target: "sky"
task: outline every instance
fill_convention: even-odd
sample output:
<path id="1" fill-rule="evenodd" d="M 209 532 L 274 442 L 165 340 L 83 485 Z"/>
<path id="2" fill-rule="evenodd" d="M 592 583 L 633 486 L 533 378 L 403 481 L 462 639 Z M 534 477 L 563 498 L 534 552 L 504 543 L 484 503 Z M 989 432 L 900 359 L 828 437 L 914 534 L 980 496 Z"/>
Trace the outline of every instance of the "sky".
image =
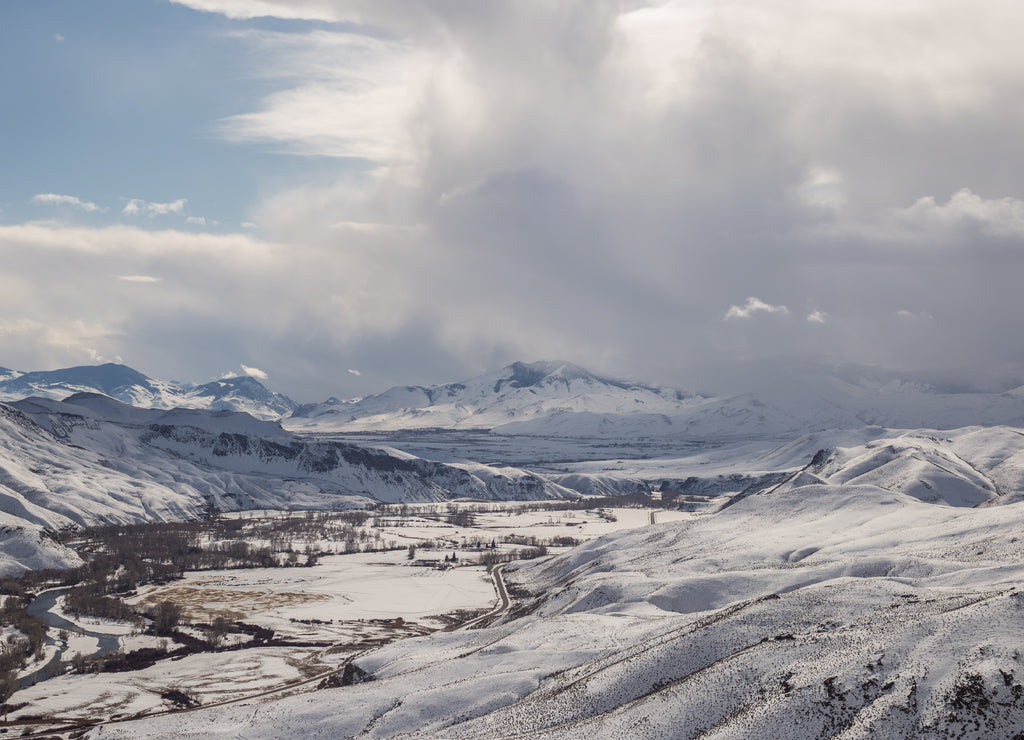
<path id="1" fill-rule="evenodd" d="M 93 0 L 35 0 L 0 3 L 0 366 L 28 371 L 120 360 L 155 378 L 195 381 L 248 372 L 301 402 L 379 392 L 392 385 L 455 382 L 518 360 L 565 359 L 605 374 L 701 390 L 740 390 L 765 368 L 806 361 L 875 365 L 982 385 L 1024 381 L 1020 291 L 1024 273 L 1024 49 L 1024 5 L 1008 0 L 924 1 L 588 0 Z"/>

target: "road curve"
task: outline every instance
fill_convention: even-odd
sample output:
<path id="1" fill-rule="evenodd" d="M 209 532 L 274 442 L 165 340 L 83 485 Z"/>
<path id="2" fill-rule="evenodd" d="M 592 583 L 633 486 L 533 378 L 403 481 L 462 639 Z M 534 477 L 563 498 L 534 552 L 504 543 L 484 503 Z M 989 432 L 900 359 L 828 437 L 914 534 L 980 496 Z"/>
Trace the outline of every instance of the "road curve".
<path id="1" fill-rule="evenodd" d="M 503 577 L 503 569 L 505 564 L 500 564 L 491 569 L 491 579 L 497 595 L 499 599 L 499 604 L 493 609 L 485 614 L 470 621 L 460 626 L 459 629 L 470 629 L 475 627 L 484 622 L 505 612 L 509 609 L 511 603 Z"/>

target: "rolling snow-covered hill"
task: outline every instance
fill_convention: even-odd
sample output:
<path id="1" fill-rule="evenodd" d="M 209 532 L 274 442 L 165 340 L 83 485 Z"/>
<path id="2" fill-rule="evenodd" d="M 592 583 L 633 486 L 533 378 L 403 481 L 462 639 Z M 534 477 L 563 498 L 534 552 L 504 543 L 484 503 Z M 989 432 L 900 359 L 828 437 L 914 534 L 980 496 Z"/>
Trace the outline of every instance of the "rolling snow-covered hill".
<path id="1" fill-rule="evenodd" d="M 163 409 L 180 408 L 244 411 L 258 418 L 277 419 L 293 410 L 297 405 L 284 395 L 269 390 L 254 378 L 247 376 L 225 378 L 198 385 L 155 380 L 127 366 L 108 363 L 94 366 L 82 366 L 56 370 L 23 373 L 0 368 L 0 401 L 12 401 L 34 396 L 60 400 L 77 393 L 98 393 L 134 406 Z"/>
<path id="2" fill-rule="evenodd" d="M 566 473 L 549 473 L 550 479 L 580 491 L 614 495 L 641 490 L 709 497 L 725 497 L 774 485 L 787 489 L 820 484 L 867 484 L 936 504 L 965 507 L 1009 504 L 1024 500 L 1024 430 L 1008 427 L 971 427 L 954 430 L 888 430 L 876 426 L 857 429 L 814 432 L 774 446 L 761 441 L 697 449 L 682 457 L 582 462 L 566 465 Z"/>
<path id="3" fill-rule="evenodd" d="M 910 432 L 883 437 L 855 447 L 822 450 L 809 465 L 784 485 L 791 487 L 824 483 L 837 484 L 873 485 L 886 490 L 905 494 L 924 501 L 955 506 L 978 506 L 984 504 L 1002 504 L 1020 501 L 1024 498 L 1024 433 L 1017 429 L 997 427 L 993 428 L 971 428 L 949 432 Z"/>

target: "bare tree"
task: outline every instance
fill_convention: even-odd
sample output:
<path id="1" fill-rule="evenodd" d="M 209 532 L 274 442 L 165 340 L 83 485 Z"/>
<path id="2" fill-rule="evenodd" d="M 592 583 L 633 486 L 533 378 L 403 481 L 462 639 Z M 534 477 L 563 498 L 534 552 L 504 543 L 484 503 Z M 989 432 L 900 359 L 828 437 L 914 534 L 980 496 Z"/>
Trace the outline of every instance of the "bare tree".
<path id="1" fill-rule="evenodd" d="M 176 603 L 169 601 L 163 601 L 156 604 L 149 612 L 149 616 L 153 619 L 155 633 L 160 634 L 170 631 L 179 624 L 182 614 L 181 607 Z"/>
<path id="2" fill-rule="evenodd" d="M 0 675 L 0 702 L 5 703 L 21 687 L 16 673 L 13 669 L 4 671 Z"/>

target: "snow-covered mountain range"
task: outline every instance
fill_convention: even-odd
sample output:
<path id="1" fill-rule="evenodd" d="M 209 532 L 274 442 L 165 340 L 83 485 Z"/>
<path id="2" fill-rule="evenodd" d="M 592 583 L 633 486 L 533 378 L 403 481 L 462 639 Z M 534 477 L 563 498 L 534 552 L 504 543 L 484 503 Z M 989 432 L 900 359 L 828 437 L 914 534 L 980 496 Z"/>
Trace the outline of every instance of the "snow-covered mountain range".
<path id="1" fill-rule="evenodd" d="M 94 392 L 0 403 L 0 572 L 78 562 L 45 532 L 72 523 L 190 518 L 207 508 L 332 507 L 370 501 L 435 501 L 458 497 L 528 499 L 658 490 L 698 510 L 692 518 L 611 534 L 542 561 L 506 566 L 518 602 L 491 628 L 439 633 L 366 652 L 356 662 L 376 680 L 337 690 L 263 701 L 258 714 L 239 704 L 103 727 L 102 737 L 281 737 L 295 734 L 410 738 L 783 737 L 1015 737 L 1024 733 L 1024 664 L 1019 637 L 1024 611 L 1024 394 L 968 392 L 868 372 L 818 373 L 742 396 L 711 397 L 601 378 L 567 363 L 518 364 L 465 383 L 396 389 L 364 399 L 299 407 L 282 423 L 230 410 L 139 408 Z M 398 431 L 527 440 L 522 450 L 553 449 L 543 470 L 433 461 L 404 452 L 295 431 Z M 589 436 L 607 440 L 659 435 L 667 455 L 629 458 L 629 444 L 601 443 L 624 454 L 609 460 L 557 458 L 576 443 L 562 438 Z M 121 369 L 100 378 L 110 392 L 151 388 Z"/>
<path id="2" fill-rule="evenodd" d="M 812 431 L 866 427 L 952 429 L 972 425 L 1024 425 L 1024 395 L 1019 389 L 996 393 L 944 388 L 873 368 L 800 366 L 759 391 L 733 395 L 707 395 L 601 377 L 566 362 L 515 363 L 500 370 L 458 383 L 425 387 L 415 386 L 397 387 L 380 394 L 350 401 L 333 400 L 297 407 L 282 423 L 296 431 L 351 432 L 438 429 L 464 430 L 479 429 L 505 435 L 633 439 L 657 437 L 715 441 L 792 437 Z"/>
<path id="3" fill-rule="evenodd" d="M 35 396 L 59 400 L 79 392 L 99 393 L 138 407 L 164 409 L 181 408 L 244 411 L 259 419 L 278 420 L 295 432 L 336 433 L 441 430 L 481 430 L 501 435 L 619 440 L 655 439 L 712 441 L 791 438 L 808 432 L 876 426 L 905 429 L 953 429 L 973 425 L 1024 426 L 1024 391 L 1017 387 L 996 392 L 944 387 L 881 369 L 855 366 L 794 365 L 758 390 L 734 395 L 716 395 L 655 386 L 602 376 L 567 362 L 516 362 L 502 369 L 460 382 L 433 386 L 402 386 L 361 398 L 300 405 L 249 376 L 225 378 L 198 385 L 153 379 L 124 365 L 110 364 L 23 373 L 0 368 L 0 402 Z"/>
<path id="4" fill-rule="evenodd" d="M 500 431 L 510 424 L 551 419 L 570 414 L 580 418 L 586 415 L 617 419 L 635 416 L 655 417 L 676 414 L 699 399 L 695 394 L 597 376 L 573 364 L 564 362 L 517 363 L 463 382 L 434 386 L 405 386 L 393 388 L 383 393 L 349 401 L 333 398 L 323 403 L 303 405 L 294 410 L 285 423 L 292 429 L 355 431 L 443 428 L 448 429 L 484 429 Z"/>
<path id="5" fill-rule="evenodd" d="M 253 377 L 243 376 L 224 378 L 203 384 L 179 383 L 153 379 L 125 365 L 109 363 L 95 366 L 81 366 L 50 371 L 21 372 L 0 368 L 0 401 L 11 401 L 34 396 L 60 400 L 76 393 L 99 393 L 138 407 L 166 409 L 185 408 L 243 411 L 262 419 L 277 419 L 293 410 L 297 405 L 286 396 L 268 389 Z"/>
<path id="6" fill-rule="evenodd" d="M 562 471 L 537 472 L 472 463 L 444 464 L 393 450 L 297 436 L 274 422 L 258 420 L 245 413 L 224 411 L 139 409 L 98 394 L 81 393 L 60 401 L 32 398 L 0 405 L 0 510 L 31 525 L 54 529 L 70 524 L 192 518 L 211 505 L 221 509 L 348 506 L 364 502 L 430 501 L 457 498 L 524 500 L 619 494 L 657 490 L 708 497 L 708 501 L 763 483 L 783 481 L 788 488 L 814 484 L 867 484 L 927 501 L 962 507 L 1024 498 L 1024 434 L 1006 427 L 978 428 L 941 433 L 889 431 L 871 427 L 854 432 L 807 435 L 756 454 L 748 445 L 708 449 L 673 459 L 639 460 L 611 467 L 593 463 L 567 464 Z"/>

